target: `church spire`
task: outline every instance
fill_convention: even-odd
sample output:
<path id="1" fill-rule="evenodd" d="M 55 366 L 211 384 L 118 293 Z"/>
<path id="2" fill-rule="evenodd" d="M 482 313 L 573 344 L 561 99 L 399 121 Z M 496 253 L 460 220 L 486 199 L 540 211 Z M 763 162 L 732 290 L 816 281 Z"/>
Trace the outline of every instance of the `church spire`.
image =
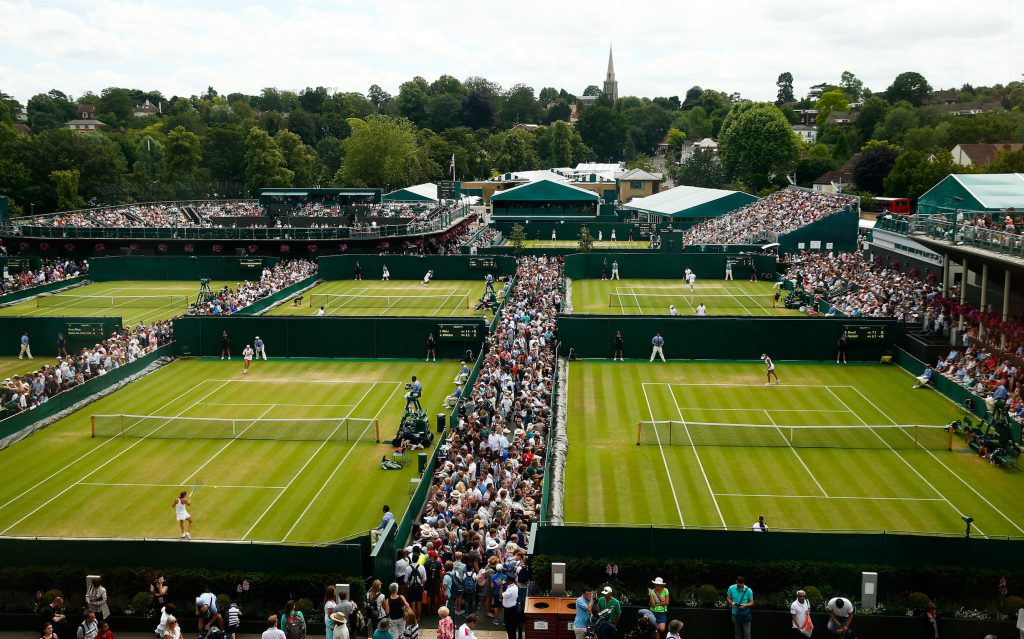
<path id="1" fill-rule="evenodd" d="M 618 99 L 618 83 L 615 77 L 612 50 L 611 44 L 609 50 L 608 64 L 606 76 L 603 87 L 603 93 L 609 97 L 613 103 Z"/>

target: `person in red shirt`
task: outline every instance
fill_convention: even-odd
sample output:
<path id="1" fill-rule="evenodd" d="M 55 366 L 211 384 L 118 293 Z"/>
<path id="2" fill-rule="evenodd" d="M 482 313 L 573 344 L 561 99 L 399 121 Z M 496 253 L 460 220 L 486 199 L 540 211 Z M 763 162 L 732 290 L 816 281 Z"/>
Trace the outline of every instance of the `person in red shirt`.
<path id="1" fill-rule="evenodd" d="M 109 625 L 107 621 L 103 621 L 103 622 L 99 624 L 99 630 L 97 635 L 95 639 L 114 639 L 114 633 L 110 630 Z"/>

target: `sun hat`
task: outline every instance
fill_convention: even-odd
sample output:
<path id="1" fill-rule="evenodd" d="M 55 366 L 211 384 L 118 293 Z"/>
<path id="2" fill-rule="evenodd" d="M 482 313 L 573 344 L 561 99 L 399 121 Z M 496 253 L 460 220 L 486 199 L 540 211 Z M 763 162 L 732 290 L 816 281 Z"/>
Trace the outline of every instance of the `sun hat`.
<path id="1" fill-rule="evenodd" d="M 660 577 L 656 577 L 652 582 L 653 585 L 665 585 L 665 584 L 664 580 Z"/>
<path id="2" fill-rule="evenodd" d="M 606 586 L 606 587 L 602 589 L 601 594 L 603 595 L 607 595 L 612 593 L 612 589 L 610 586 Z"/>
<path id="3" fill-rule="evenodd" d="M 344 613 L 339 611 L 340 612 L 335 612 L 330 615 L 331 620 L 337 623 L 346 623 L 346 617 Z"/>

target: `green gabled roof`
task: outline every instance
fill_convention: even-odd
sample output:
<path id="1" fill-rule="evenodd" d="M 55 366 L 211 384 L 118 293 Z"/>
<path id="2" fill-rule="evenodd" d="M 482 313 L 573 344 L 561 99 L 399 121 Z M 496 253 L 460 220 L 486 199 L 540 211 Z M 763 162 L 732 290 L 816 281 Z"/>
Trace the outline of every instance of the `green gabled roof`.
<path id="1" fill-rule="evenodd" d="M 549 180 L 539 180 L 496 193 L 492 196 L 491 201 L 528 201 L 561 202 L 599 201 L 600 197 L 597 193 L 571 185 L 571 184 Z"/>

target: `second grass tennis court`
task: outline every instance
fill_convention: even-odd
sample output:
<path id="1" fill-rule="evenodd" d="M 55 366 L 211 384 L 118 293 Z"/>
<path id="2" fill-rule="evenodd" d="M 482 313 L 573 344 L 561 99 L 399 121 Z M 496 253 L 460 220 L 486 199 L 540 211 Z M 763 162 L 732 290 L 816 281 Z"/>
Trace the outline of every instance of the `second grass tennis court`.
<path id="1" fill-rule="evenodd" d="M 484 291 L 483 281 L 457 280 L 434 280 L 426 287 L 420 281 L 402 280 L 331 280 L 319 284 L 301 295 L 301 302 L 296 305 L 294 297 L 271 311 L 271 315 L 315 315 L 322 306 L 326 315 L 353 316 L 416 316 L 431 317 L 482 316 L 485 311 L 476 309 Z M 500 291 L 501 283 L 495 282 L 495 290 Z"/>
<path id="2" fill-rule="evenodd" d="M 778 304 L 773 303 L 776 290 L 773 282 L 755 282 L 735 280 L 697 280 L 692 291 L 681 279 L 629 279 L 615 280 L 585 279 L 572 281 L 572 305 L 574 314 L 627 315 L 668 315 L 670 306 L 674 306 L 680 315 L 697 315 L 697 306 L 704 304 L 707 315 L 774 316 L 801 315 L 799 310 L 785 308 L 782 301 L 788 293 L 783 292 Z"/>

